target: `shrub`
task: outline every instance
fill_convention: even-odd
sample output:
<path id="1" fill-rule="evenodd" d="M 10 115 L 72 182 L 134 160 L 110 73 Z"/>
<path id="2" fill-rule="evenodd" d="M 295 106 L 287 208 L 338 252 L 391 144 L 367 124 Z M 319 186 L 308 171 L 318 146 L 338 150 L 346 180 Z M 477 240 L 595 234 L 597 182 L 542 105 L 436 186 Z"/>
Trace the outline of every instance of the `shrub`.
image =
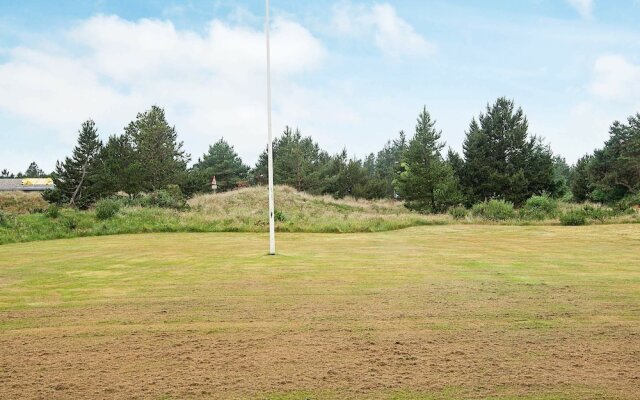
<path id="1" fill-rule="evenodd" d="M 5 227 L 9 225 L 9 217 L 8 213 L 4 212 L 5 211 L 0 210 L 0 227 Z"/>
<path id="2" fill-rule="evenodd" d="M 152 193 L 145 199 L 141 200 L 141 205 L 149 205 L 163 208 L 182 209 L 187 208 L 187 204 L 186 199 L 178 185 L 169 185 L 165 188 Z"/>
<path id="3" fill-rule="evenodd" d="M 607 209 L 603 207 L 598 207 L 591 205 L 588 204 L 584 205 L 582 210 L 585 217 L 591 219 L 599 221 L 603 221 L 608 218 L 615 216 L 615 212 L 613 210 Z"/>
<path id="4" fill-rule="evenodd" d="M 60 214 L 60 210 L 58 206 L 54 204 L 53 204 L 49 206 L 46 211 L 45 214 L 48 218 L 54 219 L 58 218 Z"/>
<path id="5" fill-rule="evenodd" d="M 105 220 L 113 218 L 117 214 L 120 209 L 120 205 L 118 201 L 113 199 L 104 199 L 96 202 L 96 218 L 99 220 Z"/>
<path id="6" fill-rule="evenodd" d="M 558 207 L 558 202 L 546 195 L 541 196 L 533 196 L 526 201 L 524 205 L 520 210 L 520 216 L 525 219 L 543 220 L 549 218 L 553 218 L 557 215 Z"/>
<path id="7" fill-rule="evenodd" d="M 66 217 L 62 219 L 62 223 L 67 229 L 71 231 L 75 230 L 78 226 L 78 220 L 73 216 L 66 216 Z"/>
<path id="8" fill-rule="evenodd" d="M 54 204 L 58 204 L 58 205 L 62 204 L 66 200 L 60 190 L 55 188 L 53 189 L 47 189 L 43 192 L 42 193 L 42 198 L 49 203 Z"/>
<path id="9" fill-rule="evenodd" d="M 562 225 L 567 226 L 579 226 L 587 224 L 587 218 L 583 210 L 571 210 L 564 213 L 560 216 L 560 221 Z"/>
<path id="10" fill-rule="evenodd" d="M 639 210 L 640 210 L 640 193 L 635 195 L 629 195 L 624 198 L 617 203 L 616 206 L 619 210 L 626 214 L 633 214 Z"/>
<path id="11" fill-rule="evenodd" d="M 513 203 L 502 200 L 495 200 L 495 199 L 473 205 L 472 214 L 477 217 L 492 221 L 500 221 L 509 219 L 515 217 L 515 212 Z"/>
<path id="12" fill-rule="evenodd" d="M 274 213 L 274 220 L 280 222 L 285 222 L 287 219 L 284 213 L 280 210 L 278 210 L 276 209 Z"/>
<path id="13" fill-rule="evenodd" d="M 449 209 L 449 213 L 454 219 L 459 220 L 463 219 L 467 217 L 468 212 L 466 208 L 462 206 L 457 206 Z"/>

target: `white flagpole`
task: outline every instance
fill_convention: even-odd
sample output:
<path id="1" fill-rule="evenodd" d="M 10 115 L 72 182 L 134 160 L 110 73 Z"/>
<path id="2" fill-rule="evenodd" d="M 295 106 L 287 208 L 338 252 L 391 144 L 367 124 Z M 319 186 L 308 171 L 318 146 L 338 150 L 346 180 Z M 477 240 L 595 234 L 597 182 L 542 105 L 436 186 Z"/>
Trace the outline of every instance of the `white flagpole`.
<path id="1" fill-rule="evenodd" d="M 272 134 L 271 96 L 271 76 L 270 53 L 270 17 L 269 13 L 270 9 L 270 4 L 269 0 L 266 0 L 266 20 L 265 24 L 266 40 L 267 68 L 267 97 L 268 119 L 268 176 L 269 212 L 270 253 L 271 256 L 276 254 L 275 238 L 274 203 L 273 163 Z"/>

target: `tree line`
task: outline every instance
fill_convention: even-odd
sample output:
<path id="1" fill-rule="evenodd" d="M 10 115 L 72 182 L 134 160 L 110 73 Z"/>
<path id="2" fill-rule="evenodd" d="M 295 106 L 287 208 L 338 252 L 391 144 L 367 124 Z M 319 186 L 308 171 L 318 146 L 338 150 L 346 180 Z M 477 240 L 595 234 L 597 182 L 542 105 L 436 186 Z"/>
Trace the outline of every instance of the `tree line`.
<path id="1" fill-rule="evenodd" d="M 289 127 L 273 142 L 274 164 L 274 181 L 313 194 L 328 194 L 338 198 L 346 196 L 369 199 L 393 198 L 403 200 L 409 208 L 422 212 L 442 212 L 457 204 L 467 206 L 493 199 L 501 199 L 519 206 L 532 196 L 545 194 L 552 197 L 610 203 L 637 196 L 640 189 L 640 114 L 630 117 L 627 124 L 616 122 L 611 126 L 609 139 L 602 148 L 582 158 L 572 168 L 540 138 L 530 133 L 526 115 L 511 99 L 499 98 L 471 121 L 465 135 L 461 154 L 446 148 L 435 120 L 425 107 L 419 112 L 413 136 L 401 131 L 378 151 L 363 158 L 349 157 L 347 150 L 331 155 L 309 136 Z M 44 194 L 47 201 L 85 208 L 102 198 L 122 192 L 132 197 L 177 186 L 186 196 L 211 191 L 211 177 L 216 175 L 219 192 L 246 186 L 267 184 L 267 155 L 266 148 L 253 168 L 245 164 L 234 149 L 224 138 L 215 143 L 190 167 L 191 156 L 185 152 L 174 127 L 168 123 L 163 109 L 154 105 L 127 125 L 122 134 L 110 136 L 104 144 L 100 139 L 95 124 L 91 119 L 82 124 L 77 143 L 70 156 L 59 162 L 51 175 L 57 188 Z"/>

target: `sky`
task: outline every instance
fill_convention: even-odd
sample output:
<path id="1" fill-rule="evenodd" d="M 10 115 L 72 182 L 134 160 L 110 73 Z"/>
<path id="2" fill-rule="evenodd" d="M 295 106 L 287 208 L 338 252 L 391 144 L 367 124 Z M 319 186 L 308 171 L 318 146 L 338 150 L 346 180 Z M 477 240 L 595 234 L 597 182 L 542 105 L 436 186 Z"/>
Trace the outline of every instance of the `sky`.
<path id="1" fill-rule="evenodd" d="M 402 129 L 412 135 L 418 113 L 426 106 L 447 145 L 460 152 L 469 122 L 500 96 L 512 99 L 527 115 L 532 133 L 541 137 L 570 163 L 601 146 L 608 136 L 608 128 L 614 120 L 622 121 L 640 111 L 640 0 L 431 0 L 361 1 L 341 0 L 303 1 L 272 0 L 273 133 L 278 134 L 288 125 L 298 128 L 332 153 L 345 149 L 358 158 L 379 150 Z M 266 64 L 264 37 L 264 2 L 260 0 L 136 0 L 0 0 L 0 168 L 23 172 L 32 160 L 48 171 L 71 151 L 83 120 L 94 119 L 102 138 L 122 133 L 124 126 L 153 105 L 162 106 L 194 162 L 218 139 L 225 138 L 251 166 L 266 146 Z"/>

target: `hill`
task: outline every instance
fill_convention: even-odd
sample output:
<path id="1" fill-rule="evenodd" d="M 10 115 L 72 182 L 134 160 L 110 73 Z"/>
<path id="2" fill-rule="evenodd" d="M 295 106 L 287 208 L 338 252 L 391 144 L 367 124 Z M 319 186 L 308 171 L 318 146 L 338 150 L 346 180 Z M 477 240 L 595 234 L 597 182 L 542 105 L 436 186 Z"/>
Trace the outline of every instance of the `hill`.
<path id="1" fill-rule="evenodd" d="M 313 196 L 296 190 L 287 186 L 277 186 L 275 190 L 277 230 L 281 231 L 296 232 L 364 232 L 392 230 L 412 226 L 445 223 L 449 218 L 445 216 L 428 216 L 410 212 L 399 202 L 391 200 L 375 200 L 335 199 L 330 196 Z M 268 225 L 266 187 L 253 187 L 220 194 L 213 194 L 196 196 L 188 202 L 192 212 L 200 218 L 205 218 L 211 221 L 231 221 L 243 231 L 263 231 Z"/>

